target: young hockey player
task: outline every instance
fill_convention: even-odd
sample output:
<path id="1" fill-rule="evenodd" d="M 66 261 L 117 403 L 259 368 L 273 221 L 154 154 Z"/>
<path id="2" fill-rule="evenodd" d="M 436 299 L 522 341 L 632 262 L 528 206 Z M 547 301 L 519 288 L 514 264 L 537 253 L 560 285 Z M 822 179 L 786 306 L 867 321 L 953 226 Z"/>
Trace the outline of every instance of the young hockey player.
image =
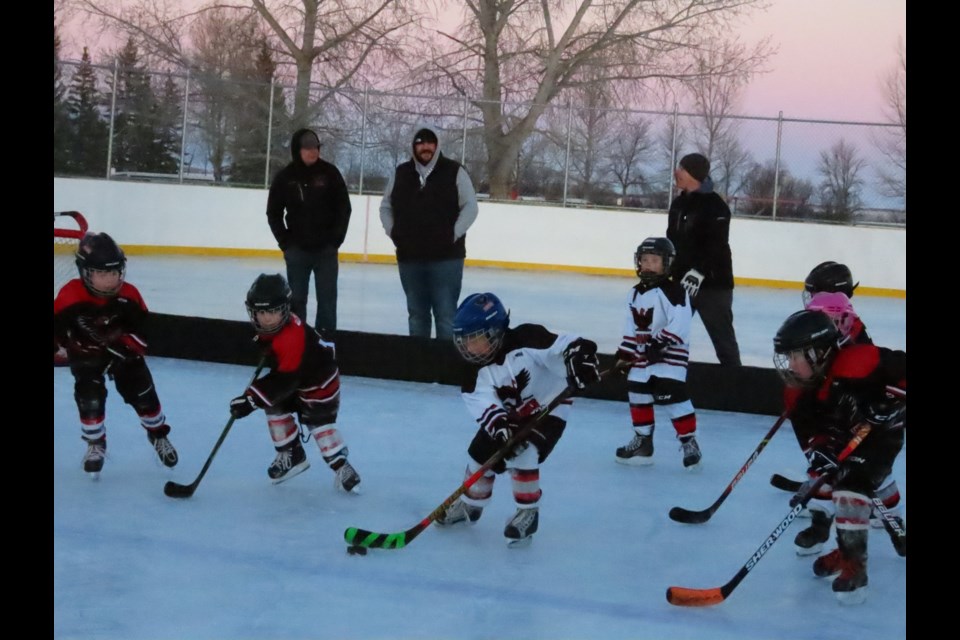
<path id="1" fill-rule="evenodd" d="M 360 477 L 348 460 L 348 448 L 335 425 L 340 402 L 340 383 L 334 343 L 323 340 L 315 330 L 290 311 L 292 293 L 285 278 L 278 274 L 260 274 L 247 292 L 246 307 L 250 320 L 257 334 L 255 340 L 262 346 L 271 368 L 270 373 L 254 381 L 244 393 L 230 401 L 230 414 L 237 419 L 244 418 L 260 407 L 265 410 L 269 432 L 277 452 L 276 457 L 266 472 L 274 483 L 280 483 L 305 471 L 310 465 L 300 439 L 300 430 L 292 414 L 296 412 L 300 422 L 314 438 L 325 461 L 335 473 L 335 487 L 346 492 L 358 492 Z"/>
<path id="2" fill-rule="evenodd" d="M 510 329 L 508 311 L 493 293 L 476 293 L 466 297 L 459 306 L 453 324 L 453 340 L 462 358 L 472 365 L 461 391 L 467 410 L 480 426 L 469 446 L 465 477 L 471 476 L 516 433 L 526 419 L 548 404 L 569 386 L 579 390 L 599 380 L 597 347 L 594 342 L 575 335 L 551 333 L 541 325 L 525 324 Z M 475 523 L 490 500 L 496 475 L 509 469 L 517 509 L 503 530 L 510 546 L 525 546 L 538 529 L 540 500 L 539 471 L 563 434 L 572 401 L 561 404 L 539 422 L 525 441 L 490 470 L 436 520 L 437 524 Z"/>
<path id="3" fill-rule="evenodd" d="M 679 284 L 669 278 L 675 252 L 672 242 L 664 237 L 646 238 L 638 247 L 634 255 L 635 270 L 640 280 L 629 293 L 622 341 L 617 353 L 618 367 L 628 367 L 628 396 L 634 437 L 630 442 L 616 450 L 616 462 L 629 465 L 649 465 L 653 463 L 654 405 L 662 406 L 671 420 L 681 446 L 683 466 L 690 471 L 699 468 L 702 455 L 696 438 L 696 414 L 686 388 L 686 378 L 689 356 L 689 339 L 692 311 L 688 294 Z"/>
<path id="4" fill-rule="evenodd" d="M 848 268 L 844 265 L 830 262 L 819 265 L 812 270 L 805 283 L 804 297 L 806 309 L 824 311 L 833 321 L 841 335 L 839 345 L 856 344 L 873 344 L 862 321 L 854 309 L 845 290 L 851 292 L 857 285 L 851 285 L 852 277 Z M 817 554 L 828 539 L 834 516 L 828 491 L 822 491 L 817 500 L 812 501 L 802 515 L 812 517 L 811 526 L 798 533 L 795 540 L 798 555 Z M 885 506 L 896 519 L 901 529 L 905 527 L 899 507 L 900 499 L 899 488 L 894 477 L 890 476 L 884 480 L 877 494 Z M 906 555 L 905 538 L 890 532 L 892 541 L 899 555 Z M 874 512 L 871 516 L 871 527 L 883 529 L 884 525 L 880 515 Z M 806 443 L 800 442 L 801 450 Z"/>
<path id="5" fill-rule="evenodd" d="M 894 460 L 903 446 L 906 411 L 906 353 L 872 345 L 854 344 L 839 348 L 841 335 L 831 318 L 821 311 L 803 310 L 793 314 L 785 320 L 774 338 L 774 365 L 786 384 L 783 398 L 794 428 L 804 447 L 813 477 L 829 473 L 831 498 L 835 509 L 838 549 L 816 559 L 813 568 L 815 575 L 822 577 L 837 575 L 831 587 L 842 603 L 860 603 L 866 597 L 867 575 L 867 536 L 873 495 L 891 473 Z M 864 420 L 873 428 L 853 454 L 840 463 L 836 458 Z"/>
<path id="6" fill-rule="evenodd" d="M 107 392 L 105 377 L 110 376 L 123 400 L 135 410 L 160 461 L 167 467 L 175 467 L 179 456 L 168 438 L 170 430 L 159 400 L 150 371 L 144 359 L 146 344 L 137 334 L 147 315 L 147 308 L 137 288 L 125 281 L 126 256 L 109 234 L 90 232 L 80 240 L 76 254 L 79 277 L 66 283 L 54 299 L 54 353 L 65 349 L 74 381 L 74 395 L 80 417 L 82 438 L 88 445 L 83 460 L 83 470 L 97 478 L 103 467 L 106 449 L 105 415 Z"/>

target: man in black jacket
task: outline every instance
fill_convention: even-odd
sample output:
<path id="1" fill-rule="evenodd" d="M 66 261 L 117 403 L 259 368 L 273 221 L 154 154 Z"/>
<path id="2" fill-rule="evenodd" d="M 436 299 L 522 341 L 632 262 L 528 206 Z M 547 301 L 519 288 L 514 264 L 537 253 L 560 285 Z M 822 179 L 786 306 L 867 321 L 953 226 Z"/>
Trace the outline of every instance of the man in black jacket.
<path id="1" fill-rule="evenodd" d="M 271 230 L 285 259 L 289 284 L 292 292 L 291 310 L 305 322 L 310 276 L 313 272 L 317 300 L 316 329 L 327 337 L 337 328 L 338 249 L 344 241 L 351 213 L 351 205 L 345 181 L 336 166 L 319 158 L 320 144 L 317 134 L 309 129 L 300 129 L 293 134 L 291 141 L 292 162 L 277 173 L 270 187 L 266 213 Z"/>
<path id="2" fill-rule="evenodd" d="M 395 245 L 400 279 L 407 299 L 409 332 L 411 336 L 430 337 L 432 320 L 436 323 L 436 338 L 451 340 L 453 322 L 459 301 L 465 256 L 465 234 L 476 218 L 478 210 L 475 190 L 468 174 L 460 164 L 443 156 L 435 132 L 428 128 L 422 128 L 413 136 L 412 159 L 399 165 L 386 186 L 380 209 L 380 216 L 385 231 Z"/>
<path id="3" fill-rule="evenodd" d="M 672 271 L 689 294 L 693 311 L 698 312 L 713 344 L 720 364 L 737 366 L 741 364 L 739 349 L 733 325 L 732 301 L 734 284 L 729 236 L 730 211 L 726 203 L 713 189 L 713 184 L 709 175 L 710 161 L 698 152 L 683 156 L 675 173 L 676 186 L 682 191 L 672 202 L 669 210 L 667 235 L 677 250 Z"/>

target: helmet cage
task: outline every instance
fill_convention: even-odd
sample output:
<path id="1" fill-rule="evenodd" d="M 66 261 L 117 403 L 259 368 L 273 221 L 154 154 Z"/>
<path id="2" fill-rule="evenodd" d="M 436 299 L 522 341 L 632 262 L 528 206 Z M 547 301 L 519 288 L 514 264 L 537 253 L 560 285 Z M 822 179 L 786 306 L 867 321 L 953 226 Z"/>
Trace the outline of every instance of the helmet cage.
<path id="1" fill-rule="evenodd" d="M 779 375 L 786 385 L 794 387 L 814 387 L 824 378 L 831 358 L 836 347 L 832 346 L 826 347 L 811 345 L 803 348 L 793 349 L 782 353 L 774 352 L 773 361 Z M 802 377 L 793 369 L 792 363 L 797 356 L 802 357 L 810 368 L 810 376 Z"/>
<path id="2" fill-rule="evenodd" d="M 255 281 L 248 292 L 245 304 L 250 321 L 257 333 L 263 335 L 270 335 L 278 333 L 287 323 L 290 318 L 292 293 L 285 279 L 279 274 L 273 275 L 261 274 Z M 280 321 L 274 326 L 266 327 L 261 324 L 257 317 L 257 312 L 281 312 Z"/>
<path id="3" fill-rule="evenodd" d="M 653 285 L 667 278 L 670 274 L 676 254 L 675 249 L 671 241 L 666 238 L 646 238 L 637 248 L 634 254 L 634 260 L 635 272 L 642 283 L 646 285 Z M 662 258 L 663 272 L 658 274 L 641 271 L 641 259 L 644 254 L 658 255 Z"/>

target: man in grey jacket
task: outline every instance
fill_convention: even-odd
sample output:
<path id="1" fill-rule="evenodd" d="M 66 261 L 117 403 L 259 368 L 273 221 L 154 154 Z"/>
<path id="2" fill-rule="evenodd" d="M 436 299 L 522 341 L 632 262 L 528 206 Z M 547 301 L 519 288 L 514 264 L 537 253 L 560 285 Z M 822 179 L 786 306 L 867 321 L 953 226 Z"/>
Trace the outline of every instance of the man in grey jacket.
<path id="1" fill-rule="evenodd" d="M 407 300 L 409 335 L 430 338 L 431 324 L 435 323 L 437 339 L 452 340 L 452 326 L 460 295 L 465 257 L 465 235 L 478 213 L 476 194 L 470 177 L 460 164 L 441 155 L 437 134 L 431 128 L 422 128 L 414 135 L 411 160 L 400 164 L 386 186 L 380 209 L 380 217 L 385 231 L 395 245 L 400 279 Z"/>

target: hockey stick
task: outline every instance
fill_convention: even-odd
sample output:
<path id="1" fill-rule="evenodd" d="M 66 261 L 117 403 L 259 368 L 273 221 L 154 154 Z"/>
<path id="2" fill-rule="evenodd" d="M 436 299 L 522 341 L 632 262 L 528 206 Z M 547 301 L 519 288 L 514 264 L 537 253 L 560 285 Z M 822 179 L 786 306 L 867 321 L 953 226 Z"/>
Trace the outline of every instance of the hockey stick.
<path id="1" fill-rule="evenodd" d="M 785 411 L 777 420 L 723 492 L 713 504 L 705 510 L 693 511 L 678 507 L 673 507 L 668 514 L 671 519 L 678 522 L 689 524 L 699 524 L 707 522 L 718 509 L 781 426 L 788 419 Z"/>
<path id="2" fill-rule="evenodd" d="M 793 493 L 795 493 L 800 489 L 803 484 L 803 482 L 790 479 L 780 474 L 774 473 L 770 479 L 770 484 L 774 487 L 781 490 Z"/>
<path id="3" fill-rule="evenodd" d="M 344 538 L 347 543 L 354 547 L 393 549 L 403 548 L 411 542 L 441 515 L 491 468 L 511 452 L 518 444 L 522 443 L 534 428 L 558 406 L 574 395 L 574 390 L 568 387 L 536 414 L 528 419 L 518 431 L 476 471 L 461 484 L 459 488 L 448 497 L 418 524 L 404 531 L 390 534 L 378 533 L 354 527 L 347 528 L 344 533 Z M 616 367 L 599 373 L 601 380 L 607 377 Z"/>
<path id="4" fill-rule="evenodd" d="M 166 482 L 164 486 L 164 492 L 168 497 L 177 498 L 188 498 L 192 496 L 211 464 L 213 459 L 234 423 L 235 417 L 231 416 L 224 428 L 196 479 L 188 485 L 184 485 L 171 481 Z M 265 366 L 266 359 L 264 356 L 260 361 L 254 374 L 247 386 L 248 387 L 255 381 Z"/>
<path id="5" fill-rule="evenodd" d="M 756 565 L 784 532 L 826 481 L 831 477 L 828 473 L 820 476 L 804 489 L 803 493 L 796 496 L 791 501 L 792 509 L 777 526 L 735 575 L 725 584 L 719 587 L 701 589 L 672 586 L 667 589 L 666 596 L 668 603 L 679 606 L 712 606 L 724 601 Z M 871 430 L 869 423 L 861 423 L 853 437 L 837 457 L 838 463 L 844 460 L 856 449 Z"/>

